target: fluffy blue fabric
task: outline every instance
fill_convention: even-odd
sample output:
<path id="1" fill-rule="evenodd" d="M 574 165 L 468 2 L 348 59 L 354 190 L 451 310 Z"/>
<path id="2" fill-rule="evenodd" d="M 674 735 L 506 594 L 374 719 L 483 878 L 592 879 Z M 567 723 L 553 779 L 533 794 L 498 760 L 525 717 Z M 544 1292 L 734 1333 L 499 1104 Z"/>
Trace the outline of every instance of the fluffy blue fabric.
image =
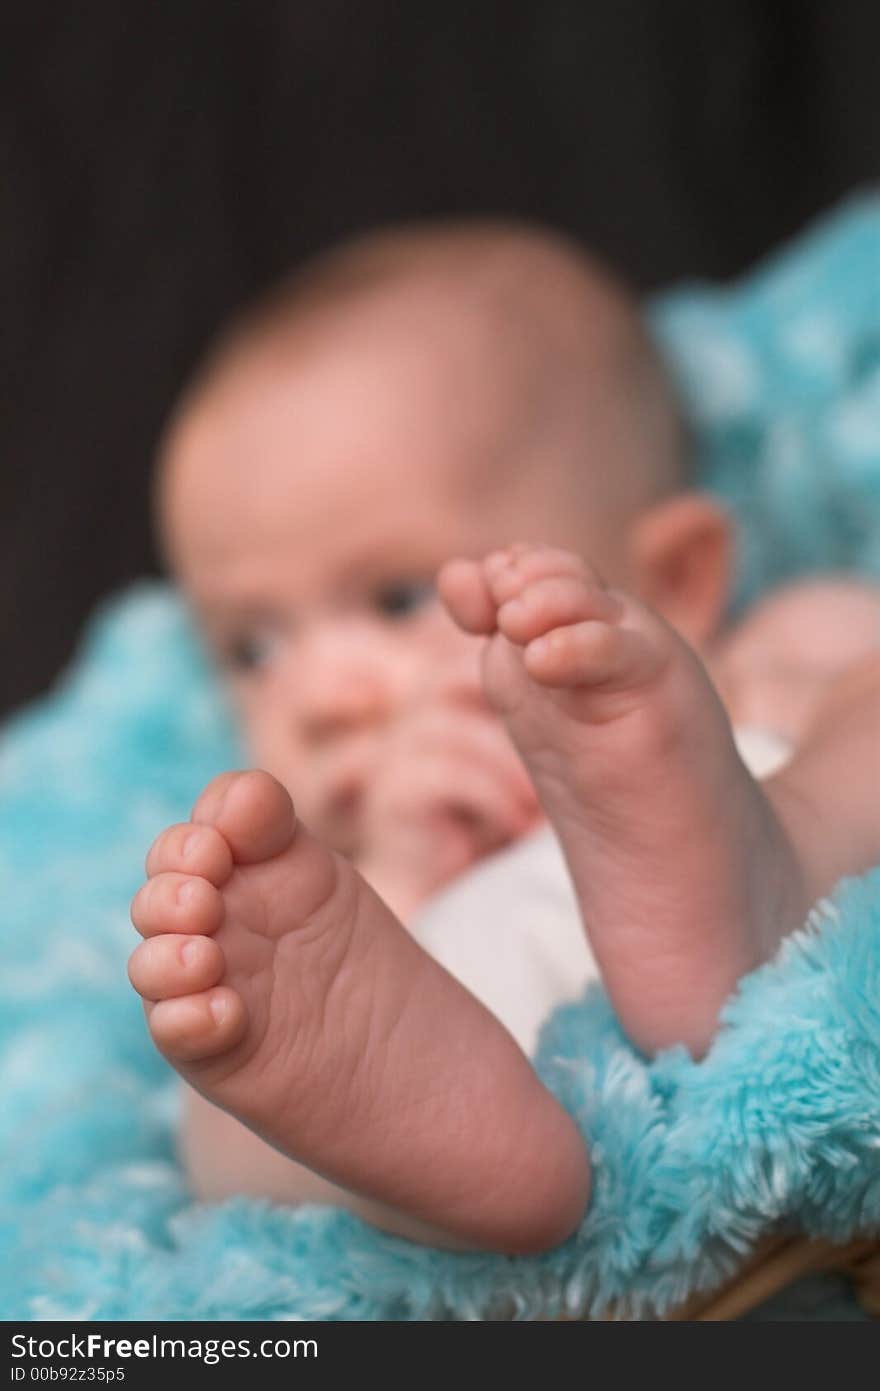
<path id="1" fill-rule="evenodd" d="M 595 1167 L 595 1195 L 582 1229 L 557 1252 L 526 1260 L 433 1252 L 378 1234 L 347 1214 L 325 1209 L 285 1210 L 243 1199 L 212 1208 L 192 1205 L 174 1160 L 176 1080 L 151 1047 L 123 966 L 132 944 L 127 904 L 140 879 L 144 849 L 166 822 L 183 818 L 204 781 L 240 760 L 233 732 L 178 603 L 162 586 L 145 586 L 109 608 L 93 625 L 77 666 L 59 690 L 9 725 L 0 746 L 0 938 L 4 960 L 0 997 L 0 1092 L 3 1096 L 0 1305 L 5 1318 L 395 1318 L 544 1316 L 599 1310 L 615 1298 L 637 1315 L 666 1309 L 688 1293 L 716 1285 L 758 1235 L 779 1217 L 836 1239 L 880 1225 L 880 871 L 844 885 L 773 963 L 743 982 L 711 1054 L 698 1066 L 677 1050 L 647 1065 L 624 1040 L 600 991 L 559 1012 L 545 1027 L 537 1066 L 589 1136 Z M 746 554 L 742 593 L 812 562 L 877 566 L 880 556 L 880 403 L 880 313 L 880 206 L 864 201 L 735 292 L 691 291 L 658 305 L 656 319 L 698 415 L 706 480 L 723 491 L 761 541 Z M 785 422 L 781 446 L 770 446 L 777 421 Z"/>
<path id="2" fill-rule="evenodd" d="M 697 470 L 704 484 L 728 500 L 739 523 L 739 602 L 753 598 L 769 585 L 811 568 L 848 568 L 880 575 L 880 199 L 875 195 L 855 197 L 788 248 L 730 287 L 685 287 L 657 300 L 651 314 L 658 341 L 666 353 L 694 428 Z"/>

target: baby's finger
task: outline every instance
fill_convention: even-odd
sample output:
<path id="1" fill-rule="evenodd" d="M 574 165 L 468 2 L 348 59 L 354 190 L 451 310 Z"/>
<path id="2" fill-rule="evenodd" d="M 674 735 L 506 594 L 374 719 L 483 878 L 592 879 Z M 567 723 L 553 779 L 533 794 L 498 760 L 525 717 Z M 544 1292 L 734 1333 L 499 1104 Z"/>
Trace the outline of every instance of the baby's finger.
<path id="1" fill-rule="evenodd" d="M 491 770 L 466 758 L 452 759 L 445 756 L 436 760 L 426 759 L 419 771 L 418 787 L 400 808 L 400 817 L 435 825 L 442 821 L 453 823 L 467 833 L 482 853 L 518 838 L 535 824 L 535 807 L 512 795 L 510 789 Z"/>
<path id="2" fill-rule="evenodd" d="M 528 805 L 535 805 L 536 797 L 529 775 L 506 730 L 496 717 L 474 710 L 457 710 L 442 705 L 428 707 L 387 747 L 378 780 L 399 778 L 411 784 L 423 758 L 430 753 L 436 759 L 446 756 L 451 760 L 479 763 L 493 773 L 509 790 L 512 796 Z"/>
<path id="3" fill-rule="evenodd" d="M 537 796 L 525 773 L 477 753 L 469 745 L 456 749 L 446 743 L 422 748 L 417 762 L 403 776 L 387 777 L 374 785 L 363 810 L 369 837 L 374 839 L 382 834 L 383 828 L 408 817 L 422 818 L 441 806 L 447 809 L 455 803 L 465 810 L 459 819 L 499 825 L 502 838 L 507 839 L 521 834 L 536 821 L 539 810 Z"/>

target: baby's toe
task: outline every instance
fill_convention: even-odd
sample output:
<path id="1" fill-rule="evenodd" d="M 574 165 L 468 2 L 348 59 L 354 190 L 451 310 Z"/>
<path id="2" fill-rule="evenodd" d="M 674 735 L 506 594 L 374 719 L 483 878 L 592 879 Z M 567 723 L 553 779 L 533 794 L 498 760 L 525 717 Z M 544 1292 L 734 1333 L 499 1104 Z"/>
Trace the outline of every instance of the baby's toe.
<path id="1" fill-rule="evenodd" d="M 496 605 L 491 595 L 483 568 L 479 562 L 463 559 L 447 561 L 437 576 L 437 588 L 451 616 L 467 633 L 486 634 L 492 632 L 495 626 Z"/>
<path id="2" fill-rule="evenodd" d="M 134 897 L 131 907 L 131 918 L 135 927 L 143 936 L 148 937 L 171 933 L 209 935 L 217 931 L 224 919 L 225 909 L 223 897 L 219 890 L 205 879 L 172 872 L 164 872 L 156 875 L 145 883 Z"/>
<path id="3" fill-rule="evenodd" d="M 599 583 L 598 577 L 581 558 L 572 552 L 548 546 L 520 543 L 489 555 L 484 562 L 484 572 L 495 603 L 502 604 L 520 595 L 525 587 L 545 578 L 567 576 Z"/>
<path id="4" fill-rule="evenodd" d="M 560 626 L 593 619 L 611 622 L 622 613 L 621 605 L 604 590 L 581 577 L 569 574 L 554 574 L 529 582 L 518 594 L 501 605 L 498 612 L 498 627 L 512 642 L 523 645 Z"/>
<path id="5" fill-rule="evenodd" d="M 192 814 L 193 822 L 200 825 L 211 825 L 221 833 L 237 863 L 246 864 L 273 858 L 288 848 L 293 838 L 296 824 L 296 817 L 291 799 L 285 788 L 272 775 L 259 770 L 221 774 L 211 782 L 198 799 Z"/>
<path id="6" fill-rule="evenodd" d="M 160 873 L 170 871 L 199 876 L 220 889 L 231 876 L 233 865 L 232 854 L 225 839 L 215 827 L 210 825 L 194 825 L 191 821 L 167 827 L 154 842 L 146 858 L 146 872 L 151 877 Z"/>
<path id="7" fill-rule="evenodd" d="M 525 652 L 525 663 L 530 676 L 541 684 L 553 687 L 566 687 L 587 682 L 600 683 L 610 677 L 617 663 L 618 630 L 603 622 L 587 621 L 581 623 L 555 629 L 541 636 L 527 646 Z"/>
<path id="8" fill-rule="evenodd" d="M 241 1040 L 247 1025 L 247 1013 L 240 995 L 229 987 L 218 986 L 208 991 L 162 1001 L 146 1006 L 151 1037 L 158 1048 L 171 1062 L 182 1063 L 211 1058 L 234 1047 Z"/>
<path id="9" fill-rule="evenodd" d="M 540 684 L 550 687 L 567 688 L 579 685 L 625 685 L 648 676 L 656 667 L 656 655 L 642 633 L 594 619 L 551 630 L 525 646 L 524 661 L 529 675 Z"/>
<path id="10" fill-rule="evenodd" d="M 183 936 L 174 934 L 154 937 L 140 944 L 130 958 L 128 970 L 129 978 L 135 990 L 146 999 L 156 1001 L 187 995 L 207 990 L 218 984 L 224 974 L 225 966 L 223 953 L 213 938 L 201 936 Z"/>

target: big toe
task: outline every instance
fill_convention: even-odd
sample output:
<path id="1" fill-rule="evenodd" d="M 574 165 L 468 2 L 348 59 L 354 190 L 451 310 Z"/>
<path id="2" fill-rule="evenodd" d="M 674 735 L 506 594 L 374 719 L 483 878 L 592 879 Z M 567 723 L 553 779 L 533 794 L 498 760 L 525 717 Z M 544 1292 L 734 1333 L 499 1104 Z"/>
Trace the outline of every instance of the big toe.
<path id="1" fill-rule="evenodd" d="M 296 818 L 291 798 L 285 788 L 271 775 L 259 770 L 221 774 L 206 787 L 193 808 L 192 819 L 193 823 L 213 825 L 224 837 L 236 862 L 240 864 L 254 863 L 273 858 L 289 847 L 295 831 Z"/>
<path id="2" fill-rule="evenodd" d="M 438 590 L 451 616 L 465 631 L 476 634 L 487 634 L 493 631 L 495 625 L 496 605 L 491 595 L 482 567 L 478 562 L 467 559 L 455 559 L 446 563 L 439 572 L 437 579 Z"/>

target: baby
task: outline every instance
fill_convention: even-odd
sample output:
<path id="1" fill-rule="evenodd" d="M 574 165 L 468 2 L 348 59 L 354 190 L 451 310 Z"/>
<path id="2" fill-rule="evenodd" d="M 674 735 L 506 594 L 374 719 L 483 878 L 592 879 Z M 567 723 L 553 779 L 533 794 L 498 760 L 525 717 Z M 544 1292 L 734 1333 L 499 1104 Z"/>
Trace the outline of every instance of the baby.
<path id="1" fill-rule="evenodd" d="M 724 512 L 689 487 L 685 443 L 670 387 L 628 296 L 604 273 L 562 240 L 524 228 L 478 224 L 376 235 L 324 257 L 238 324 L 214 353 L 180 405 L 163 448 L 158 507 L 168 556 L 231 688 L 258 772 L 222 774 L 203 792 L 188 823 L 167 829 L 153 845 L 131 916 L 144 939 L 129 964 L 156 1045 L 193 1088 L 183 1143 L 197 1192 L 213 1197 L 239 1192 L 344 1203 L 384 1227 L 422 1240 L 522 1252 L 552 1247 L 576 1228 L 589 1201 L 590 1163 L 582 1138 L 502 1024 L 402 926 L 441 886 L 548 820 L 564 851 L 581 918 L 623 1028 L 648 1053 L 676 1041 L 704 1051 L 725 997 L 836 880 L 880 859 L 872 793 L 880 768 L 880 666 L 874 658 L 823 691 L 814 722 L 789 765 L 762 788 L 740 761 L 727 715 L 704 666 L 725 610 L 731 549 Z M 739 693 L 736 662 L 719 659 L 719 685 Z"/>

